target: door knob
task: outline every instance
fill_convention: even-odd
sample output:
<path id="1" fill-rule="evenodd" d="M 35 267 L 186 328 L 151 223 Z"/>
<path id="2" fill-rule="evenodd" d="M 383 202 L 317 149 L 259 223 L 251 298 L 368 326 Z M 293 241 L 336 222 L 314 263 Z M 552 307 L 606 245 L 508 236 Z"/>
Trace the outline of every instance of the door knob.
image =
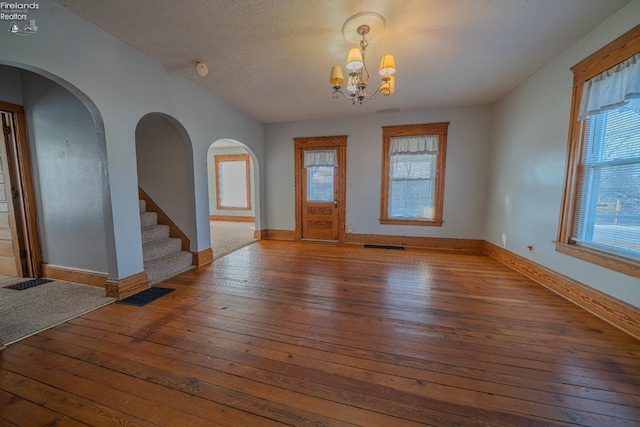
<path id="1" fill-rule="evenodd" d="M 338 202 L 336 198 L 333 203 L 334 203 L 334 207 L 337 207 L 338 206 Z"/>

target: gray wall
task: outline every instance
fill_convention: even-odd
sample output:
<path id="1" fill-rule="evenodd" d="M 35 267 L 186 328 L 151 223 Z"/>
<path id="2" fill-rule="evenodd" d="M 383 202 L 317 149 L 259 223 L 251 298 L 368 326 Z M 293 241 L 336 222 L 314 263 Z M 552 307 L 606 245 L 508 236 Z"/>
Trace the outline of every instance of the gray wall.
<path id="1" fill-rule="evenodd" d="M 635 26 L 640 16 L 640 1 L 636 0 L 622 9 L 576 43 L 499 102 L 495 108 L 488 201 L 484 236 L 486 240 L 627 302 L 640 308 L 640 280 L 557 252 L 553 242 L 556 238 L 560 213 L 566 157 L 569 117 L 571 105 L 572 74 L 569 68 Z M 527 251 L 527 245 L 534 245 L 534 252 Z M 501 240 L 504 234 L 506 238 L 506 244 Z"/>
<path id="2" fill-rule="evenodd" d="M 95 124 L 88 110 L 73 94 L 47 78 L 14 67 L 0 66 L 0 100 L 24 106 L 38 220 L 38 231 L 42 253 L 42 261 L 51 264 L 104 272 L 108 270 L 105 224 L 108 210 L 108 191 L 106 181 L 106 156 L 104 144 L 97 138 Z"/>
<path id="3" fill-rule="evenodd" d="M 107 262 L 104 212 L 108 211 L 107 171 L 105 146 L 97 137 L 94 122 L 87 108 L 70 92 L 48 79 L 23 70 L 21 77 L 35 193 L 38 217 L 38 227 L 43 261 L 56 265 L 68 266 L 103 272 L 108 270 Z"/>
<path id="4" fill-rule="evenodd" d="M 255 173 L 253 165 L 253 158 L 249 155 L 250 178 L 251 206 L 251 210 L 221 210 L 217 209 L 216 196 L 216 187 L 217 177 L 215 173 L 214 155 L 221 155 L 244 154 L 249 154 L 247 150 L 242 147 L 226 147 L 220 148 L 216 147 L 216 143 L 214 143 L 209 150 L 208 155 L 208 167 L 209 197 L 209 209 L 210 215 L 239 216 L 255 216 L 255 187 L 254 183 L 255 177 Z"/>
<path id="5" fill-rule="evenodd" d="M 356 118 L 270 124 L 265 126 L 265 144 L 268 148 L 265 159 L 267 174 L 266 198 L 269 202 L 267 208 L 267 225 L 263 228 L 283 230 L 295 230 L 294 169 L 294 137 L 308 137 L 347 134 L 347 184 L 346 223 L 352 225 L 352 233 L 481 239 L 483 235 L 486 187 L 487 183 L 492 113 L 492 106 L 473 106 L 457 108 L 406 111 L 399 114 L 387 114 L 363 116 Z M 439 122 L 450 122 L 448 134 L 444 208 L 444 223 L 443 227 L 419 226 L 385 225 L 379 224 L 382 147 L 382 126 Z"/>
<path id="6" fill-rule="evenodd" d="M 18 105 L 23 105 L 21 84 L 20 81 L 20 70 L 16 68 L 0 65 L 0 101 L 2 101 Z"/>
<path id="7" fill-rule="evenodd" d="M 188 163 L 191 157 L 187 155 L 189 142 L 185 141 L 175 125 L 166 118 L 158 114 L 149 114 L 141 119 L 136 129 L 136 155 L 138 175 L 138 184 L 160 207 L 183 232 L 190 238 L 191 229 L 188 197 L 190 186 L 187 178 L 193 168 Z"/>

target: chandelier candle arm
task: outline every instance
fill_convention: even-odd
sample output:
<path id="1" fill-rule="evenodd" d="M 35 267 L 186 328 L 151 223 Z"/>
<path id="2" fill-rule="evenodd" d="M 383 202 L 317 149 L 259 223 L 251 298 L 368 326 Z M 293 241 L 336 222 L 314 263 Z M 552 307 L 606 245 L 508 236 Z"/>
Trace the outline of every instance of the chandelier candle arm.
<path id="1" fill-rule="evenodd" d="M 365 99 L 374 99 L 380 92 L 387 96 L 395 92 L 395 75 L 396 69 L 394 56 L 390 54 L 386 54 L 382 57 L 378 73 L 382 76 L 381 82 L 372 94 L 368 94 L 366 90 L 370 76 L 366 64 L 366 51 L 368 44 L 366 37 L 371 30 L 370 25 L 363 24 L 358 26 L 356 32 L 361 38 L 359 46 L 349 49 L 346 67 L 349 70 L 346 91 L 343 91 L 341 85 L 344 80 L 342 69 L 338 64 L 332 67 L 329 81 L 333 86 L 333 98 L 337 98 L 341 95 L 355 103 L 362 104 Z M 355 17 L 359 19 L 364 16 L 376 18 L 371 24 L 381 23 L 384 27 L 384 18 L 374 13 L 362 13 L 349 18 L 342 29 L 346 39 L 351 40 L 344 30 Z M 379 35 L 381 32 L 379 24 L 373 32 L 373 36 Z"/>

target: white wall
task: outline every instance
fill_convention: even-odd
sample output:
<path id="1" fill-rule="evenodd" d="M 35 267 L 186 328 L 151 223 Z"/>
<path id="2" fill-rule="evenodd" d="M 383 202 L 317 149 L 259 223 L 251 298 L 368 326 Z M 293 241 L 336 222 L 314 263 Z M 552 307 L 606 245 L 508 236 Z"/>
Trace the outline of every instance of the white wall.
<path id="1" fill-rule="evenodd" d="M 265 126 L 265 167 L 267 171 L 265 197 L 269 201 L 266 212 L 267 224 L 264 228 L 282 230 L 295 230 L 294 167 L 294 137 L 305 137 L 339 135 L 347 134 L 347 184 L 346 223 L 352 225 L 352 233 L 482 239 L 483 232 L 492 109 L 491 105 L 455 108 L 415 110 L 397 113 L 363 116 L 356 118 L 269 124 Z M 379 225 L 382 146 L 382 126 L 439 122 L 450 122 L 448 134 L 444 208 L 444 223 L 443 227 L 388 225 Z M 370 102 L 384 103 L 384 98 Z"/>
<path id="2" fill-rule="evenodd" d="M 206 154 L 212 142 L 225 138 L 240 141 L 250 147 L 260 163 L 263 156 L 263 125 L 170 71 L 134 49 L 50 0 L 42 0 L 33 15 L 38 23 L 38 34 L 19 37 L 0 30 L 0 64 L 16 66 L 46 75 L 80 97 L 94 114 L 97 130 L 105 140 L 108 165 L 108 180 L 112 209 L 107 227 L 110 278 L 124 278 L 142 271 L 143 267 L 138 209 L 135 134 L 136 125 L 143 116 L 151 112 L 164 113 L 174 118 L 183 125 L 191 140 L 194 171 L 188 197 L 195 216 L 190 231 L 192 250 L 200 251 L 210 247 L 208 210 Z"/>
<path id="3" fill-rule="evenodd" d="M 502 247 L 502 234 L 506 236 L 506 249 L 627 302 L 640 307 L 640 280 L 556 252 L 554 242 L 558 228 L 565 166 L 572 83 L 573 76 L 569 68 L 638 24 L 640 15 L 640 0 L 635 0 L 608 19 L 555 59 L 498 103 L 495 108 L 491 157 L 491 167 L 484 239 Z M 527 251 L 527 245 L 534 245 L 534 252 Z"/>

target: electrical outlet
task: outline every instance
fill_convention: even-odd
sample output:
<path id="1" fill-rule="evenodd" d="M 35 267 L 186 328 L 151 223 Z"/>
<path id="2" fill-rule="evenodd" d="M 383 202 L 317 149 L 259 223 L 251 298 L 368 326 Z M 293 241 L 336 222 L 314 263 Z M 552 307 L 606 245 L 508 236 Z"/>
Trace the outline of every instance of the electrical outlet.
<path id="1" fill-rule="evenodd" d="M 347 227 L 347 232 L 350 233 L 351 233 L 353 229 L 351 224 L 348 224 Z"/>
<path id="2" fill-rule="evenodd" d="M 503 248 L 506 248 L 506 242 L 507 238 L 506 233 L 502 233 L 502 242 Z"/>

